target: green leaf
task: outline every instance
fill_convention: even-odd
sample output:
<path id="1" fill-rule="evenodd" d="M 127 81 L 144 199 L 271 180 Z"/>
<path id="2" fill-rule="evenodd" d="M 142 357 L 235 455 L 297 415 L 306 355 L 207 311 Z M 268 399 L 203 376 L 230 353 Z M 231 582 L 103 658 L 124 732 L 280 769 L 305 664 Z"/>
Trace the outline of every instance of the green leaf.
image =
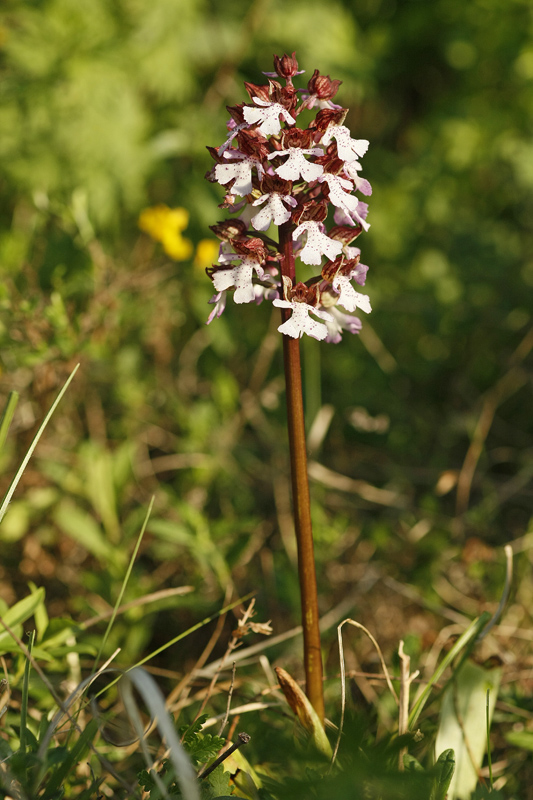
<path id="1" fill-rule="evenodd" d="M 58 506 L 54 515 L 55 521 L 62 530 L 85 547 L 87 551 L 97 558 L 102 561 L 116 561 L 114 549 L 107 540 L 102 529 L 91 515 L 77 506 L 71 500 L 63 499 Z"/>
<path id="2" fill-rule="evenodd" d="M 45 590 L 41 587 L 27 597 L 17 603 L 9 609 L 3 616 L 5 623 L 19 635 L 20 625 L 33 615 L 39 606 L 44 602 Z M 0 636 L 0 653 L 4 653 L 19 648 L 10 635 L 5 630 Z M 0 621 L 0 629 L 3 628 Z"/>
<path id="3" fill-rule="evenodd" d="M 228 791 L 230 791 L 230 773 L 225 771 L 223 764 L 220 764 L 208 777 L 207 779 L 215 796 L 228 796 Z"/>
<path id="4" fill-rule="evenodd" d="M 455 755 L 453 749 L 448 749 L 440 754 L 431 772 L 434 777 L 434 782 L 429 800 L 446 800 L 450 784 L 452 780 L 455 769 Z"/>
<path id="5" fill-rule="evenodd" d="M 208 718 L 208 714 L 202 714 L 188 726 L 181 726 L 179 729 L 180 736 L 184 745 L 191 744 L 195 742 L 204 724 Z"/>
<path id="6" fill-rule="evenodd" d="M 186 748 L 189 755 L 192 758 L 199 764 L 205 763 L 216 756 L 225 743 L 225 739 L 212 734 L 199 735 L 193 743 L 188 743 Z"/>
<path id="7" fill-rule="evenodd" d="M 139 785 L 149 792 L 156 786 L 155 782 L 149 771 L 143 770 L 137 774 Z"/>

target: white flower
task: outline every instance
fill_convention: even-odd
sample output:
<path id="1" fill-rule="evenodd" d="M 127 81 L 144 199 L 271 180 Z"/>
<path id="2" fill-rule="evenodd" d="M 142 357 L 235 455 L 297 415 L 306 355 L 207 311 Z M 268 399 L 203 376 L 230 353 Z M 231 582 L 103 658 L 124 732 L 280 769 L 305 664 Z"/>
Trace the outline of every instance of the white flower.
<path id="1" fill-rule="evenodd" d="M 305 247 L 299 254 L 300 259 L 305 263 L 309 265 L 320 265 L 322 255 L 326 255 L 332 261 L 341 253 L 343 247 L 342 242 L 332 239 L 322 232 L 321 228 L 321 224 L 315 221 L 307 221 L 300 224 L 293 232 L 293 240 L 297 239 L 299 235 L 305 231 L 307 232 L 307 239 Z"/>
<path id="2" fill-rule="evenodd" d="M 331 125 L 327 130 L 321 140 L 321 144 L 326 146 L 330 144 L 332 139 L 336 139 L 338 156 L 342 160 L 349 163 L 364 155 L 369 147 L 369 141 L 364 139 L 360 140 L 353 139 L 348 128 L 341 125 L 339 126 Z"/>
<path id="3" fill-rule="evenodd" d="M 288 150 L 276 151 L 267 156 L 269 160 L 277 156 L 290 155 L 285 163 L 274 170 L 282 179 L 297 181 L 300 177 L 309 182 L 316 180 L 323 172 L 323 166 L 307 161 L 304 157 L 305 154 L 318 156 L 323 155 L 323 150 L 319 148 L 304 149 L 296 147 L 290 147 Z"/>
<path id="4" fill-rule="evenodd" d="M 243 256 L 241 264 L 234 267 L 214 272 L 212 276 L 213 282 L 215 289 L 220 292 L 235 286 L 234 301 L 239 304 L 252 302 L 256 299 L 254 285 L 252 281 L 254 269 L 261 280 L 264 276 L 264 271 L 258 261 L 248 256 Z"/>
<path id="5" fill-rule="evenodd" d="M 278 331 L 293 338 L 299 338 L 305 333 L 318 340 L 322 340 L 326 338 L 328 334 L 328 330 L 325 324 L 311 318 L 309 315 L 311 313 L 327 321 L 332 321 L 333 317 L 326 311 L 322 310 L 301 302 L 292 302 L 277 299 L 273 301 L 273 305 L 282 308 L 291 308 L 293 312 L 291 316 L 288 320 L 278 327 Z"/>
<path id="6" fill-rule="evenodd" d="M 326 173 L 319 178 L 319 182 L 327 182 L 329 189 L 329 198 L 334 205 L 348 212 L 352 212 L 356 211 L 359 200 L 354 196 L 348 193 L 353 189 L 353 185 L 351 181 L 329 173 Z"/>
<path id="7" fill-rule="evenodd" d="M 288 125 L 294 125 L 295 121 L 289 112 L 280 103 L 273 103 L 261 99 L 257 97 L 253 97 L 253 102 L 264 108 L 258 108 L 247 106 L 243 107 L 243 115 L 247 123 L 252 124 L 261 122 L 258 129 L 263 136 L 276 135 L 280 132 L 281 124 L 279 118 L 281 114 Z"/>
<path id="8" fill-rule="evenodd" d="M 350 281 L 350 277 L 339 275 L 331 281 L 333 288 L 340 293 L 338 304 L 342 306 L 348 311 L 352 312 L 359 308 L 366 313 L 371 313 L 371 308 L 370 301 L 368 296 L 356 291 Z"/>
<path id="9" fill-rule="evenodd" d="M 249 157 L 245 157 L 240 160 L 225 164 L 218 164 L 215 168 L 215 175 L 218 182 L 223 185 L 228 184 L 233 178 L 235 181 L 230 193 L 242 196 L 246 195 L 252 192 L 252 169 L 256 165 L 259 177 L 264 176 L 264 170 L 259 160 Z"/>
<path id="10" fill-rule="evenodd" d="M 275 193 L 264 194 L 251 205 L 256 206 L 267 203 L 251 220 L 252 225 L 256 230 L 267 231 L 272 221 L 275 225 L 279 226 L 286 222 L 290 219 L 291 213 L 283 204 L 284 202 L 294 208 L 298 202 L 290 195 L 282 195 Z"/>

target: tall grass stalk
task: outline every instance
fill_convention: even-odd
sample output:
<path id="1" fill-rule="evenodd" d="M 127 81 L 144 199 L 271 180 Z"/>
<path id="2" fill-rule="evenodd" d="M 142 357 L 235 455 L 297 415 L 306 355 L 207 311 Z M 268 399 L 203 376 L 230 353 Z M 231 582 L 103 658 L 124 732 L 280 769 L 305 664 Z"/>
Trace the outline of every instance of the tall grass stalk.
<path id="1" fill-rule="evenodd" d="M 45 417 L 32 441 L 30 446 L 24 458 L 11 483 L 0 507 L 0 523 L 6 512 L 8 506 L 25 469 L 34 451 L 41 436 L 62 398 L 66 392 L 76 373 L 80 365 L 77 364 L 62 388 L 52 406 Z M 14 405 L 16 398 L 11 396 L 2 421 L 2 436 L 4 436 L 4 421 L 9 425 L 10 415 L 14 410 Z"/>
<path id="2" fill-rule="evenodd" d="M 101 642 L 98 654 L 94 662 L 93 669 L 93 674 L 98 665 L 117 614 L 136 559 L 146 528 L 153 506 L 155 498 L 152 496 L 142 527 L 140 532 L 125 576 L 110 619 L 103 638 Z"/>

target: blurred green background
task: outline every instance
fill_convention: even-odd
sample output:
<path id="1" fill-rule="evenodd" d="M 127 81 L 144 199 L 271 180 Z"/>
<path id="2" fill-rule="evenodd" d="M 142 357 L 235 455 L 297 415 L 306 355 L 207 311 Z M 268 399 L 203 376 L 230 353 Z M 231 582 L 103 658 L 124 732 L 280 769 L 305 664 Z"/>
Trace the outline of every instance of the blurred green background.
<path id="1" fill-rule="evenodd" d="M 373 311 L 359 337 L 346 336 L 339 346 L 303 342 L 307 421 L 311 432 L 312 490 L 322 610 L 326 611 L 345 598 L 388 648 L 407 635 L 413 655 L 433 640 L 442 620 L 422 621 L 397 587 L 411 585 L 429 603 L 451 605 L 470 615 L 498 600 L 504 573 L 501 545 L 513 541 L 522 558 L 513 607 L 527 608 L 532 506 L 531 301 L 533 282 L 533 11 L 529 0 L 351 0 L 238 0 L 222 3 L 206 0 L 4 0 L 0 12 L 0 269 L 2 400 L 13 388 L 22 395 L 1 465 L 6 485 L 64 380 L 79 360 L 82 367 L 38 447 L 1 529 L 0 595 L 8 604 L 26 593 L 28 579 L 46 587 L 49 613 L 78 617 L 107 608 L 115 598 L 151 495 L 156 504 L 125 600 L 165 587 L 194 584 L 196 593 L 170 602 L 131 612 L 117 621 L 108 649 L 120 643 L 124 664 L 220 605 L 229 585 L 237 596 L 256 589 L 260 611 L 278 633 L 298 621 L 298 594 L 290 516 L 281 348 L 275 309 L 229 305 L 222 318 L 205 327 L 211 290 L 200 241 L 213 238 L 207 227 L 223 217 L 220 188 L 203 180 L 212 162 L 204 146 L 223 143 L 228 105 L 246 101 L 242 80 L 261 83 L 274 54 L 297 52 L 304 86 L 315 68 L 343 82 L 336 99 L 351 110 L 346 121 L 355 137 L 370 139 L 363 175 L 373 184 L 368 233 L 359 239 Z M 160 204 L 187 210 L 194 256 L 176 263 L 137 225 L 140 211 Z M 204 644 L 191 642 L 186 659 Z"/>

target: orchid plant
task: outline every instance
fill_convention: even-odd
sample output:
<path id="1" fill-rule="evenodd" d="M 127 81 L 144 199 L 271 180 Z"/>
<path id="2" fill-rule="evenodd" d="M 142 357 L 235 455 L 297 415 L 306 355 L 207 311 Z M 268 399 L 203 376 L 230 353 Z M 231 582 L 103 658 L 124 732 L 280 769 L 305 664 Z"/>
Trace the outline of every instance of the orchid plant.
<path id="1" fill-rule="evenodd" d="M 362 169 L 359 159 L 366 153 L 369 143 L 366 139 L 354 139 L 344 123 L 348 110 L 332 102 L 341 83 L 315 71 L 304 90 L 294 88 L 293 77 L 302 74 L 294 54 L 274 57 L 275 73 L 265 73 L 269 80 L 265 86 L 244 82 L 251 102 L 228 107 L 230 117 L 226 141 L 217 148 L 208 148 L 216 164 L 205 177 L 224 186 L 226 194 L 221 206 L 237 216 L 210 227 L 221 241 L 218 262 L 206 270 L 215 288 L 208 324 L 223 313 L 229 289 L 236 304 L 269 301 L 281 309 L 283 338 L 294 511 L 301 593 L 307 694 L 321 721 L 324 717 L 318 608 L 310 510 L 300 364 L 299 340 L 304 333 L 316 339 L 338 344 L 344 330 L 358 334 L 362 321 L 352 313 L 359 309 L 368 314 L 371 310 L 369 298 L 354 287 L 364 285 L 368 268 L 360 262 L 360 249 L 351 244 L 370 225 L 366 222 L 368 207 L 356 194 L 371 195 L 370 183 L 360 175 Z M 303 281 L 296 278 L 296 263 L 319 268 L 320 273 Z M 315 117 L 304 130 L 296 125 L 300 113 L 316 109 Z M 331 205 L 334 225 L 326 227 Z"/>

